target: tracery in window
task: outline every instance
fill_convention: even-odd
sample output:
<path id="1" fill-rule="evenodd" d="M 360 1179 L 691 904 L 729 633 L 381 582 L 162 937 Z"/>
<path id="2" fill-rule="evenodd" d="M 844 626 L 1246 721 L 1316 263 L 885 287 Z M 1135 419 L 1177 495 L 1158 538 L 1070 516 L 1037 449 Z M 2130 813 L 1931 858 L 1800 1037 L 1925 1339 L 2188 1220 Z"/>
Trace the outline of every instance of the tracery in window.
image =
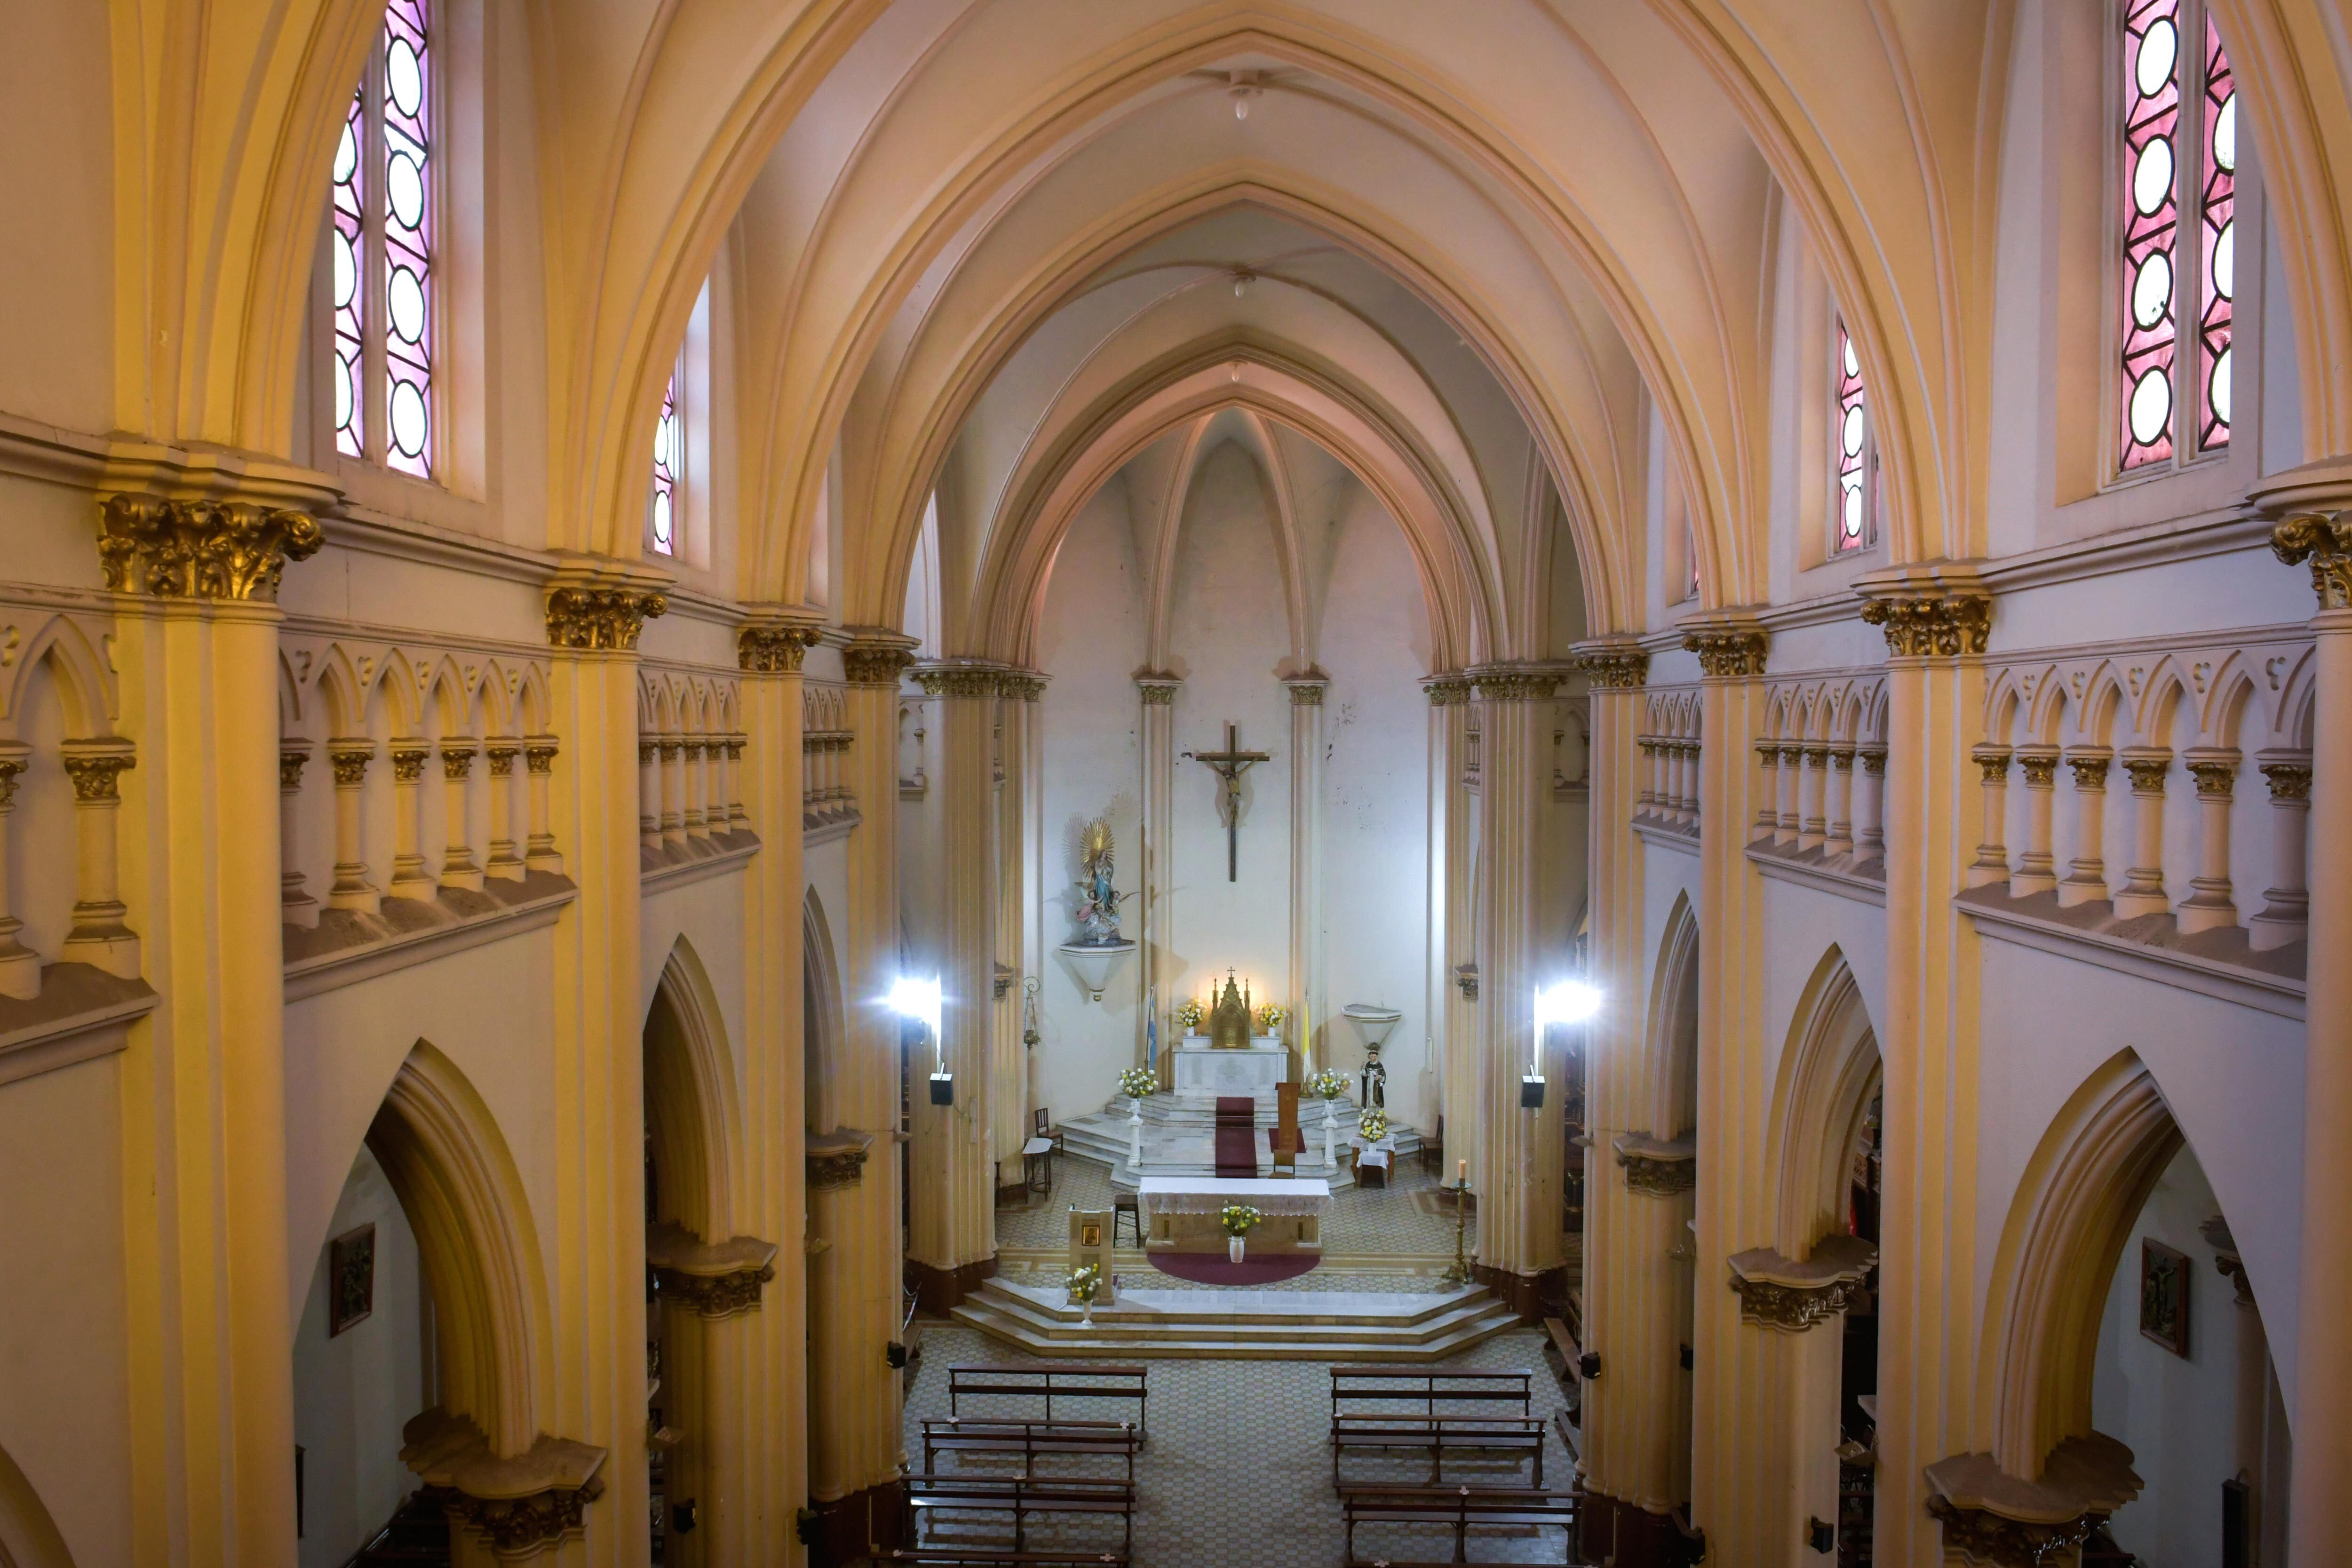
<path id="1" fill-rule="evenodd" d="M 2231 417 L 2231 320 L 2234 291 L 2234 205 L 2237 154 L 2234 79 L 2218 32 L 2209 17 L 2206 27 L 2203 105 L 2205 124 L 2201 142 L 2206 163 L 2200 204 L 2204 302 L 2199 326 L 2201 373 L 2198 389 L 2198 444 L 2200 449 L 2221 448 L 2229 443 Z"/>
<path id="2" fill-rule="evenodd" d="M 1835 416 L 1833 447 L 1837 481 L 1831 543 L 1832 556 L 1865 549 L 1875 542 L 1875 455 L 1870 440 L 1864 383 L 1856 348 L 1841 317 L 1837 322 L 1835 346 Z"/>
<path id="3" fill-rule="evenodd" d="M 421 476 L 430 475 L 432 456 L 431 340 L 431 197 L 435 169 L 429 129 L 427 0 L 390 0 L 386 16 L 383 55 L 384 273 L 387 327 L 385 372 L 390 466 Z"/>
<path id="4" fill-rule="evenodd" d="M 651 548 L 666 556 L 677 554 L 676 531 L 679 503 L 683 432 L 677 403 L 677 376 L 674 370 L 667 386 L 655 436 L 653 491 L 650 511 Z"/>
<path id="5" fill-rule="evenodd" d="M 2178 222 L 2175 140 L 2180 116 L 2179 0 L 2137 0 L 2125 14 L 2122 214 L 2123 321 L 2121 335 L 2119 468 L 2126 472 L 2171 457 L 2173 449 L 2174 369 L 2177 344 L 2175 253 Z"/>
<path id="6" fill-rule="evenodd" d="M 365 456 L 365 397 L 362 385 L 365 330 L 362 257 L 366 247 L 363 186 L 364 97 L 364 91 L 354 93 L 336 151 L 332 172 L 331 283 L 333 308 L 332 406 L 337 450 L 352 458 Z"/>

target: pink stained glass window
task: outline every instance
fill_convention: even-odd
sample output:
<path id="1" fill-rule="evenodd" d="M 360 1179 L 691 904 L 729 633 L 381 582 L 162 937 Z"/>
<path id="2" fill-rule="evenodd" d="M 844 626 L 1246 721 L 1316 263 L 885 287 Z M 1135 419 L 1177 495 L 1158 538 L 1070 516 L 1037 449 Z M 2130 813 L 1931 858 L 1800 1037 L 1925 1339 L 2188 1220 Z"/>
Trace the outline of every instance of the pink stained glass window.
<path id="1" fill-rule="evenodd" d="M 1864 549 L 1874 541 L 1874 500 L 1864 383 L 1856 348 L 1841 318 L 1837 323 L 1833 372 L 1836 393 L 1835 423 L 1832 434 L 1837 482 L 1831 546 L 1833 555 Z"/>
<path id="2" fill-rule="evenodd" d="M 434 456 L 432 210 L 435 176 L 428 0 L 389 0 L 383 39 L 383 127 L 385 446 L 384 462 L 419 477 L 430 477 Z"/>
<path id="3" fill-rule="evenodd" d="M 2177 348 L 2175 250 L 2179 217 L 2175 148 L 2180 113 L 2179 0 L 2133 0 L 2125 15 L 2123 48 L 2122 274 L 2123 313 L 2119 363 L 2119 468 L 2127 471 L 2170 458 L 2174 448 L 2174 368 Z"/>
<path id="4" fill-rule="evenodd" d="M 655 437 L 654 481 L 650 523 L 652 548 L 657 552 L 669 556 L 677 553 L 676 531 L 682 463 L 682 424 L 677 407 L 676 374 L 674 371 L 666 390 Z"/>
<path id="5" fill-rule="evenodd" d="M 2203 296 L 2198 331 L 2200 375 L 2197 389 L 2197 445 L 2201 451 L 2227 447 L 2231 428 L 2231 327 L 2234 288 L 2234 192 L 2237 126 L 2233 75 L 2217 30 L 2209 18 L 2206 28 L 2202 137 L 2203 170 L 2199 199 Z"/>
<path id="6" fill-rule="evenodd" d="M 363 177 L 365 138 L 363 93 L 354 93 L 337 146 L 331 171 L 331 282 L 333 310 L 333 345 L 331 375 L 335 440 L 338 452 L 353 457 L 365 456 L 365 400 L 363 390 L 365 325 L 364 274 L 365 236 Z"/>

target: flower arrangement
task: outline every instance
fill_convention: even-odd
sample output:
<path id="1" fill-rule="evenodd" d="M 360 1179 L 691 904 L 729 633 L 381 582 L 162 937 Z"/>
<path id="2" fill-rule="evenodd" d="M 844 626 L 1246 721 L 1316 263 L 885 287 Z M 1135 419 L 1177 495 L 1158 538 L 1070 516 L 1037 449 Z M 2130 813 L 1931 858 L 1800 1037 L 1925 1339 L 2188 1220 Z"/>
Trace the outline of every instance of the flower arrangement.
<path id="1" fill-rule="evenodd" d="M 1346 1075 L 1334 1069 L 1326 1068 L 1307 1078 L 1302 1087 L 1310 1097 L 1325 1100 L 1336 1100 L 1344 1094 L 1349 1083 Z"/>
<path id="2" fill-rule="evenodd" d="M 1272 1033 L 1279 1029 L 1286 1016 L 1286 1010 L 1276 1004 L 1269 1003 L 1260 1006 L 1257 1011 L 1258 1018 L 1265 1032 Z"/>
<path id="3" fill-rule="evenodd" d="M 1239 1204 L 1231 1204 L 1224 1206 L 1220 1215 L 1221 1228 L 1231 1237 L 1243 1237 L 1264 1218 L 1262 1212 L 1255 1206 Z"/>
<path id="4" fill-rule="evenodd" d="M 1141 1100 L 1155 1092 L 1158 1087 L 1156 1075 L 1150 1069 L 1138 1067 L 1125 1069 L 1118 1076 L 1119 1091 L 1129 1098 Z"/>
<path id="5" fill-rule="evenodd" d="M 1387 1136 L 1390 1131 L 1389 1121 L 1382 1110 L 1376 1109 L 1368 1109 L 1360 1116 L 1359 1128 L 1361 1138 L 1366 1143 L 1376 1143 Z"/>
<path id="6" fill-rule="evenodd" d="M 1188 1033 L 1196 1032 L 1205 1015 L 1202 1004 L 1196 999 L 1187 999 L 1177 1007 L 1174 1014 L 1175 1021 Z"/>
<path id="7" fill-rule="evenodd" d="M 1066 1281 L 1070 1300 L 1089 1307 L 1097 1296 L 1100 1284 L 1100 1270 L 1098 1265 L 1087 1264 L 1069 1270 Z"/>

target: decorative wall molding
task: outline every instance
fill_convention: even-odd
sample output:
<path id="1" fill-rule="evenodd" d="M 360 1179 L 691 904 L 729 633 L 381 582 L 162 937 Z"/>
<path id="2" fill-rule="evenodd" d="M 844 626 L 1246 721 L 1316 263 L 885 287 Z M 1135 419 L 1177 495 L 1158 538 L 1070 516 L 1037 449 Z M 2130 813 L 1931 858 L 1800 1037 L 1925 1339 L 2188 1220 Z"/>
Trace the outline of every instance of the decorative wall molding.
<path id="1" fill-rule="evenodd" d="M 823 641 L 824 625 L 814 619 L 761 618 L 742 626 L 737 633 L 738 667 L 742 672 L 761 674 L 787 673 L 801 670 L 806 651 Z"/>
<path id="2" fill-rule="evenodd" d="M 506 1459 L 495 1457 L 481 1429 L 470 1419 L 436 1406 L 407 1422 L 401 1458 L 450 1516 L 453 1525 L 477 1532 L 500 1559 L 534 1556 L 578 1537 L 583 1532 L 585 1506 L 602 1495 L 601 1468 L 608 1454 L 604 1448 L 541 1434 L 525 1454 Z"/>
<path id="3" fill-rule="evenodd" d="M 811 1192 L 856 1187 L 862 1183 L 863 1173 L 877 1135 L 871 1132 L 846 1128 L 822 1134 L 811 1134 L 805 1142 L 806 1185 Z"/>
<path id="4" fill-rule="evenodd" d="M 897 685 L 902 672 L 914 662 L 918 641 L 903 634 L 880 627 L 844 628 L 850 637 L 841 650 L 845 679 L 853 685 Z"/>
<path id="5" fill-rule="evenodd" d="M 1788 852 L 1768 843 L 1752 843 L 1746 847 L 1747 858 L 1766 878 L 1884 908 L 1886 899 L 1884 858 L 1857 863 L 1850 860 L 1832 861 L 1816 858 L 1819 852 Z"/>
<path id="6" fill-rule="evenodd" d="M 2262 952 L 2251 948 L 2242 928 L 2223 928 L 2180 937 L 2175 919 L 2168 914 L 2118 919 L 2105 901 L 2062 908 L 2050 891 L 2013 899 L 2000 884 L 1964 890 L 1954 898 L 1955 905 L 1975 920 L 1981 935 L 2300 1021 L 2305 1019 L 2304 944 Z"/>
<path id="7" fill-rule="evenodd" d="M 1746 618 L 1710 617 L 1703 622 L 1688 623 L 1681 647 L 1696 655 L 1704 675 L 1716 679 L 1749 679 L 1764 675 L 1769 647 L 1769 634 L 1762 626 Z"/>
<path id="8" fill-rule="evenodd" d="M 1931 1492 L 1927 1501 L 1927 1511 L 1941 1522 L 1946 1549 L 2001 1568 L 2042 1568 L 2058 1554 L 2078 1549 L 2096 1523 L 2137 1496 L 2143 1484 L 2132 1468 L 2132 1450 L 2108 1436 L 2095 1432 L 2063 1441 L 2047 1457 L 2040 1480 L 2024 1480 L 2000 1470 L 1990 1453 L 1961 1454 L 1927 1466 L 1924 1473 Z"/>
<path id="9" fill-rule="evenodd" d="M 1690 1136 L 1663 1141 L 1639 1131 L 1616 1134 L 1612 1146 L 1630 1190 L 1655 1196 L 1671 1196 L 1692 1190 L 1696 1184 L 1696 1137 Z"/>
<path id="10" fill-rule="evenodd" d="M 1843 1311 L 1867 1294 L 1864 1280 L 1877 1260 L 1877 1247 L 1857 1237 L 1832 1234 L 1815 1245 L 1808 1260 L 1800 1263 L 1769 1247 L 1745 1250 L 1729 1258 L 1730 1287 L 1740 1298 L 1742 1320 L 1772 1330 L 1799 1333 Z"/>
<path id="11" fill-rule="evenodd" d="M 1855 583 L 1853 593 L 1861 601 L 1860 619 L 1884 631 L 1890 657 L 1922 658 L 1982 654 L 1988 647 L 1993 596 L 1976 563 L 1945 562 L 1910 565 L 1871 574 Z"/>
<path id="12" fill-rule="evenodd" d="M 294 1002 L 552 925 L 577 895 L 576 885 L 564 876 L 530 869 L 520 881 L 491 879 L 478 891 L 442 888 L 433 901 L 385 897 L 377 914 L 332 908 L 320 912 L 317 927 L 285 925 L 285 1000 Z"/>
<path id="13" fill-rule="evenodd" d="M 672 861 L 662 858 L 663 852 L 641 850 L 641 887 L 645 892 L 667 891 L 739 871 L 758 853 L 762 845 L 757 836 L 744 828 L 713 840 L 715 848 L 706 856 L 682 858 Z"/>
<path id="14" fill-rule="evenodd" d="M 706 1320 L 737 1316 L 760 1307 L 762 1287 L 774 1279 L 778 1245 L 753 1237 L 737 1237 L 722 1243 L 704 1244 L 680 1226 L 663 1223 L 649 1227 L 646 1238 L 646 1261 L 661 1296 L 678 1301 Z"/>
<path id="15" fill-rule="evenodd" d="M 1626 689 L 1639 688 L 1646 682 L 1651 656 L 1634 639 L 1608 639 L 1578 645 L 1573 651 L 1573 667 L 1586 675 L 1594 689 Z"/>
<path id="16" fill-rule="evenodd" d="M 37 994 L 22 998 L 0 995 L 0 1087 L 121 1050 L 127 1047 L 130 1024 L 152 1011 L 160 998 L 143 979 L 120 977 L 86 963 L 60 963 L 40 967 Z"/>
<path id="17" fill-rule="evenodd" d="M 115 494 L 102 503 L 99 546 L 101 567 L 110 590 L 168 598 L 275 602 L 285 564 L 313 556 L 325 541 L 320 523 L 305 510 L 247 500 L 169 500 L 145 494 Z"/>

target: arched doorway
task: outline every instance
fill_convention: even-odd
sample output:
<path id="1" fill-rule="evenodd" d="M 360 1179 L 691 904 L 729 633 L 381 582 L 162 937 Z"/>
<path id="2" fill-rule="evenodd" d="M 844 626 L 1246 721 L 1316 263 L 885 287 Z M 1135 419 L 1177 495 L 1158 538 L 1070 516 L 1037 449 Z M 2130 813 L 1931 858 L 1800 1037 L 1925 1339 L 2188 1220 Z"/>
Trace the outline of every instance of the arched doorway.
<path id="1" fill-rule="evenodd" d="M 4 1449 L 0 1449 L 0 1568 L 73 1568 L 73 1562 L 60 1531 L 28 1479 Z"/>

